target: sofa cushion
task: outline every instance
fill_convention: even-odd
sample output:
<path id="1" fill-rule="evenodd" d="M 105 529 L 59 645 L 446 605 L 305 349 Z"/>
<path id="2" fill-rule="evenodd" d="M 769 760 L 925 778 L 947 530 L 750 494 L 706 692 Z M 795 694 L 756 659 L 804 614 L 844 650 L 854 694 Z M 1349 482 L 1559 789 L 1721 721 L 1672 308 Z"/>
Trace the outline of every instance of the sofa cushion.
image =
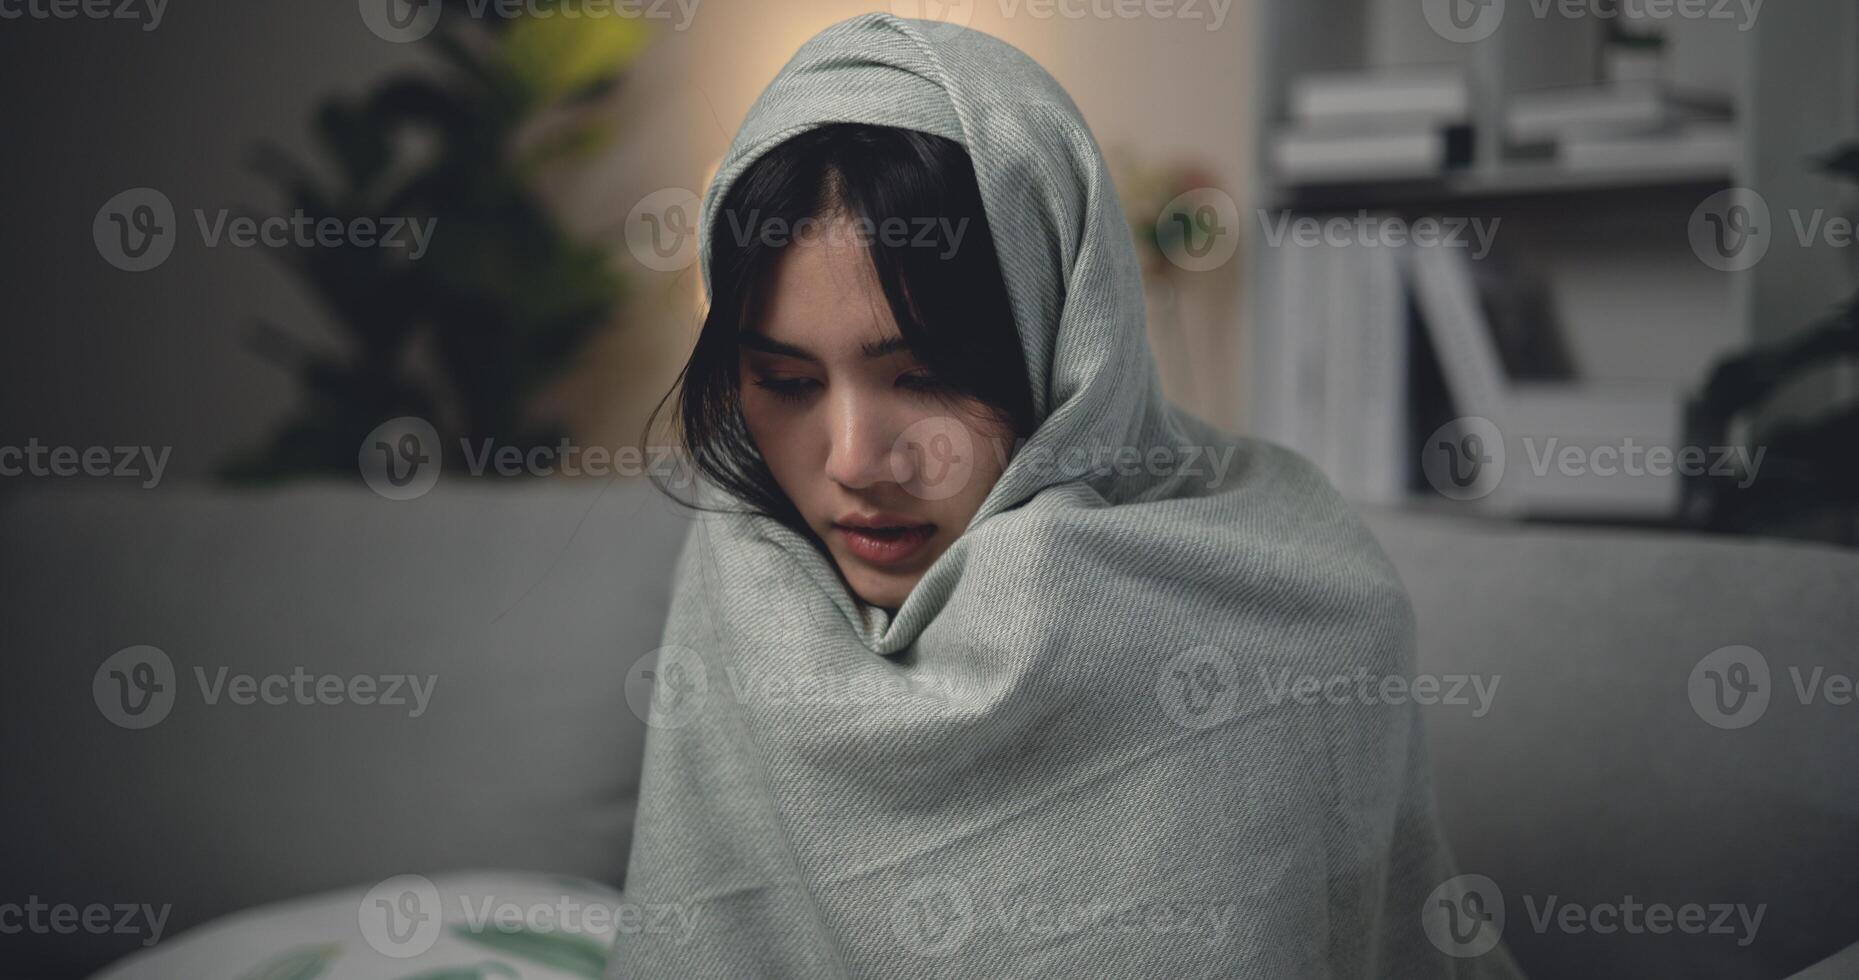
<path id="1" fill-rule="evenodd" d="M 1532 978 L 1607 976 L 1784 977 L 1859 941 L 1859 706 L 1847 695 L 1859 665 L 1859 553 L 1801 544 L 1638 531 L 1585 529 L 1378 512 L 1369 521 L 1399 570 L 1416 607 L 1422 673 L 1477 676 L 1497 687 L 1482 717 L 1475 702 L 1423 706 L 1442 817 L 1465 872 L 1490 876 L 1506 903 L 1504 939 Z M 1628 903 L 1703 906 L 1707 929 L 1728 906 L 1724 932 L 1612 930 L 1613 918 L 1653 925 Z M 1748 700 L 1728 714 L 1715 699 L 1738 661 L 1754 686 L 1767 666 L 1766 707 Z"/>
<path id="2" fill-rule="evenodd" d="M 280 492 L 242 493 L 179 487 L 155 493 L 70 492 L 20 494 L 0 504 L 0 579 L 8 583 L 0 630 L 8 640 L 7 683 L 0 685 L 1 784 L 0 902 L 167 908 L 163 935 L 250 905 L 391 877 L 488 866 L 568 874 L 618 885 L 627 856 L 645 726 L 623 697 L 627 669 L 659 643 L 673 560 L 689 521 L 647 483 L 526 482 L 520 486 L 444 482 L 423 497 L 395 503 L 351 485 L 306 485 Z M 137 915 L 126 931 L 39 928 L 0 937 L 0 961 L 33 975 L 87 971 L 141 946 L 154 930 Z M 173 692 L 143 704 L 151 681 Z"/>

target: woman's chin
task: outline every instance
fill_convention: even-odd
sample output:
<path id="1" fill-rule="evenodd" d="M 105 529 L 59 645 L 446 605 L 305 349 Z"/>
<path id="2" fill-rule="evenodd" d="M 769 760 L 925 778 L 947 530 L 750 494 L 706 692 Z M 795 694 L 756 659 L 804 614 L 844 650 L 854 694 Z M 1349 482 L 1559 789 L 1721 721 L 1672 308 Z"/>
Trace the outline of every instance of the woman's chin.
<path id="1" fill-rule="evenodd" d="M 866 604 L 894 610 L 900 607 L 924 572 L 920 567 L 907 570 L 893 570 L 874 568 L 856 559 L 836 556 L 841 573 L 853 593 Z"/>
<path id="2" fill-rule="evenodd" d="M 852 593 L 866 604 L 894 610 L 902 604 L 917 583 L 947 545 L 940 528 L 932 527 L 930 537 L 911 548 L 886 547 L 881 543 L 855 541 L 837 529 L 830 529 L 826 537 L 827 550 Z"/>

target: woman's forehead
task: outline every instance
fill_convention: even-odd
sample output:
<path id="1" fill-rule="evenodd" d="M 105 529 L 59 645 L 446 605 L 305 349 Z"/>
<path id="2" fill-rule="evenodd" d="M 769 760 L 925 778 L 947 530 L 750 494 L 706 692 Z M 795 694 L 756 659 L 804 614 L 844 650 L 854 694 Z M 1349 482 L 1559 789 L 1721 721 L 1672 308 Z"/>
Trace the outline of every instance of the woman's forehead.
<path id="1" fill-rule="evenodd" d="M 867 345 L 883 343 L 899 336 L 900 331 L 866 252 L 856 245 L 822 244 L 790 245 L 772 273 L 760 323 L 753 326 L 765 336 L 787 344 L 804 347 L 821 355 L 860 353 Z"/>

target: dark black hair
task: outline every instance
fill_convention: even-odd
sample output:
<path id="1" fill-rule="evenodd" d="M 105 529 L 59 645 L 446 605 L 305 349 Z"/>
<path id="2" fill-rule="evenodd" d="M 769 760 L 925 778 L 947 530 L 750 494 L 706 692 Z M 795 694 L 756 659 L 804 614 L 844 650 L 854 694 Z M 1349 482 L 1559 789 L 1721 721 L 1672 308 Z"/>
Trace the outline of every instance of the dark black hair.
<path id="1" fill-rule="evenodd" d="M 679 437 L 699 473 L 756 511 L 807 534 L 805 523 L 778 485 L 748 433 L 740 404 L 738 334 L 759 324 L 773 272 L 789 242 L 764 231 L 841 218 L 857 223 L 892 315 L 912 353 L 951 393 L 970 396 L 989 408 L 1019 436 L 1029 435 L 1035 422 L 1029 376 L 972 161 L 960 144 L 943 137 L 895 127 L 839 123 L 816 127 L 782 142 L 752 163 L 726 192 L 709 227 L 711 305 L 692 354 L 652 420 L 675 398 Z"/>

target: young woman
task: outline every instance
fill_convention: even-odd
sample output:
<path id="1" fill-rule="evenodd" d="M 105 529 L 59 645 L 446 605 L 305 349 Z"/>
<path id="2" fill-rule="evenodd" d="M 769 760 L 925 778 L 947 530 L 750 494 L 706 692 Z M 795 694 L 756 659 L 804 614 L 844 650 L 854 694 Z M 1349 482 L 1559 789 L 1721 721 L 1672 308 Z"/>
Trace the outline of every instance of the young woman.
<path id="1" fill-rule="evenodd" d="M 1311 467 L 1285 452 L 1220 433 L 1165 403 L 1145 341 L 1141 284 L 1127 226 L 1096 143 L 1067 95 L 1023 53 L 978 32 L 873 13 L 836 25 L 807 42 L 751 109 L 705 199 L 703 254 L 712 307 L 674 399 L 684 439 L 708 481 L 655 667 L 646 763 L 625 898 L 641 916 L 618 934 L 608 977 L 855 975 L 1377 977 L 1510 976 L 1495 914 L 1455 871 L 1440 839 L 1412 705 L 1349 695 L 1358 680 L 1411 672 L 1412 615 L 1394 574 L 1370 537 Z M 651 929 L 655 914 L 691 928 Z"/>

